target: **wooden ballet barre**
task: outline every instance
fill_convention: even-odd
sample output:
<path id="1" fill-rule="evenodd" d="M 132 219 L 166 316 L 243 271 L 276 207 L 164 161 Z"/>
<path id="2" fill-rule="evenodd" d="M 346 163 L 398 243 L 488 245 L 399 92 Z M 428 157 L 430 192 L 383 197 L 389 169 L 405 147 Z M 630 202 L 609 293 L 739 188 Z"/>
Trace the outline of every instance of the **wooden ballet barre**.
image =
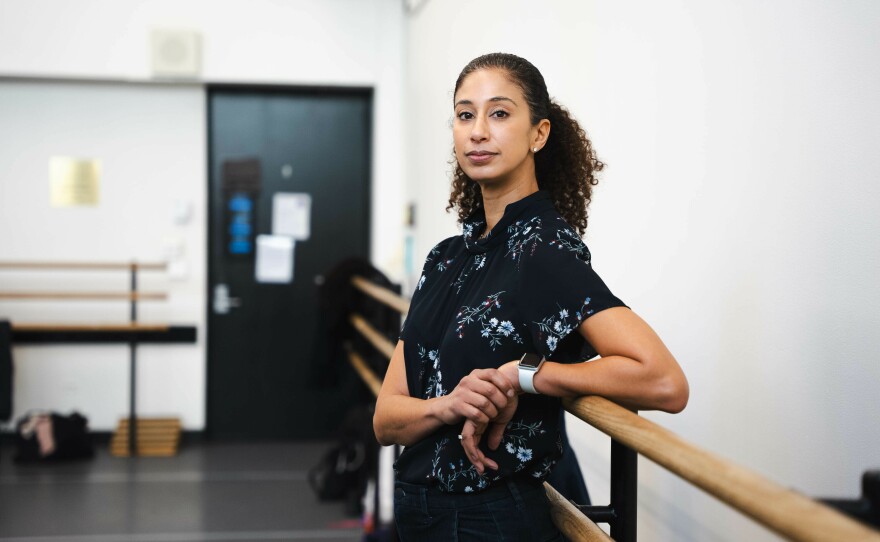
<path id="1" fill-rule="evenodd" d="M 370 389 L 374 396 L 378 396 L 382 383 L 372 370 L 368 366 L 364 359 L 355 351 L 349 350 L 348 354 L 350 362 L 353 367 L 367 386 Z"/>
<path id="2" fill-rule="evenodd" d="M 374 284 L 362 277 L 356 276 L 352 278 L 352 282 L 357 288 L 379 301 L 403 314 L 408 313 L 410 304 L 407 299 L 383 287 Z"/>
<path id="3" fill-rule="evenodd" d="M 606 399 L 595 396 L 563 399 L 563 406 L 572 414 L 608 435 L 614 440 L 649 459 L 759 523 L 790 540 L 807 542 L 846 541 L 880 542 L 880 533 L 813 499 L 779 485 L 748 469 L 688 442 L 674 433 Z M 571 540 L 610 540 L 592 521 L 581 513 L 545 483 L 555 524 Z M 405 300 L 393 292 L 356 276 L 351 281 L 361 290 L 390 307 L 402 310 Z M 378 350 L 390 356 L 394 346 L 359 315 L 351 315 L 351 322 Z M 365 369 L 355 367 L 359 374 Z M 581 518 L 593 526 L 582 523 Z"/>
<path id="4" fill-rule="evenodd" d="M 548 483 L 544 481 L 544 489 L 550 503 L 550 510 L 554 523 L 565 535 L 570 540 L 581 542 L 613 542 L 612 538 L 589 518 L 585 515 L 573 504 Z"/>
<path id="5" fill-rule="evenodd" d="M 350 315 L 350 321 L 355 329 L 363 335 L 377 350 L 390 359 L 392 357 L 395 347 L 393 343 L 386 338 L 378 331 L 364 318 L 357 314 Z"/>
<path id="6" fill-rule="evenodd" d="M 168 298 L 167 294 L 162 292 L 52 292 L 0 291 L 0 299 L 35 300 L 125 300 L 132 301 L 165 300 Z"/>
<path id="7" fill-rule="evenodd" d="M 614 439 L 701 489 L 750 518 L 790 540 L 815 542 L 840 541 L 880 542 L 880 534 L 837 511 L 803 495 L 778 485 L 756 473 L 686 441 L 674 433 L 606 399 L 596 396 L 589 396 L 572 399 L 563 399 L 563 406 L 571 413 Z"/>
<path id="8" fill-rule="evenodd" d="M 138 270 L 152 270 L 159 271 L 167 269 L 167 264 L 159 262 L 146 263 L 134 262 L 34 262 L 25 261 L 11 262 L 4 262 L 0 261 L 0 269 L 25 269 L 58 270 L 62 269 L 73 270 L 129 270 L 133 267 Z"/>

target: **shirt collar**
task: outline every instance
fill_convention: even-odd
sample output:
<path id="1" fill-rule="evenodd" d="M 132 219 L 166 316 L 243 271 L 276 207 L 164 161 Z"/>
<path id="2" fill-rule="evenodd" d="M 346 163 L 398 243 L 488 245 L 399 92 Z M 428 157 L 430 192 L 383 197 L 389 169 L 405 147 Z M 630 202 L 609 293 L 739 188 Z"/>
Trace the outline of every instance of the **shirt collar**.
<path id="1" fill-rule="evenodd" d="M 546 208 L 553 207 L 552 197 L 547 191 L 539 190 L 523 198 L 506 206 L 502 217 L 490 232 L 486 238 L 479 239 L 486 227 L 485 211 L 482 205 L 476 209 L 472 213 L 462 224 L 462 237 L 469 253 L 484 253 L 505 240 L 509 237 L 508 228 L 516 219 L 525 215 L 534 217 Z"/>

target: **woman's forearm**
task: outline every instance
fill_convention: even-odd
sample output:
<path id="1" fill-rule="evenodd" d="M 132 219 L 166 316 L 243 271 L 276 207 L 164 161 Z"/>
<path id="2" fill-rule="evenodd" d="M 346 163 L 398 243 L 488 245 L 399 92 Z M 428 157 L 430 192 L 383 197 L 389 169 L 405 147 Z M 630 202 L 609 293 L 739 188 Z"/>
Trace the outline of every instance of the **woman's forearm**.
<path id="1" fill-rule="evenodd" d="M 586 395 L 598 395 L 637 410 L 660 410 L 674 413 L 682 411 L 688 401 L 688 389 L 687 382 L 683 375 L 677 371 L 653 370 L 641 362 L 621 356 L 609 356 L 589 362 L 572 364 L 563 364 L 546 362 L 534 379 L 534 387 L 542 394 L 559 397 L 572 397 Z"/>
<path id="2" fill-rule="evenodd" d="M 374 419 L 374 429 L 378 442 L 383 445 L 397 444 L 407 446 L 413 445 L 445 424 L 439 414 L 438 404 L 444 397 L 432 398 L 427 400 L 401 395 L 390 395 L 380 396 L 377 401 Z"/>
<path id="3" fill-rule="evenodd" d="M 505 376 L 495 369 L 476 369 L 461 379 L 449 394 L 427 399 L 410 397 L 406 376 L 402 341 L 398 341 L 377 399 L 373 420 L 374 432 L 379 443 L 383 445 L 398 444 L 406 446 L 414 444 L 443 426 L 460 423 L 465 417 L 480 422 L 488 422 L 507 406 L 509 398 L 515 395 L 514 389 Z"/>
<path id="4" fill-rule="evenodd" d="M 677 361 L 653 330 L 630 309 L 619 307 L 602 311 L 586 319 L 577 330 L 602 357 L 590 362 L 567 364 L 546 362 L 534 377 L 533 385 L 539 393 L 560 397 L 570 397 L 586 395 L 598 395 L 628 407 L 640 410 L 659 410 L 675 413 L 681 411 L 687 403 L 689 394 L 687 379 Z M 516 367 L 507 363 L 505 377 L 518 379 Z"/>

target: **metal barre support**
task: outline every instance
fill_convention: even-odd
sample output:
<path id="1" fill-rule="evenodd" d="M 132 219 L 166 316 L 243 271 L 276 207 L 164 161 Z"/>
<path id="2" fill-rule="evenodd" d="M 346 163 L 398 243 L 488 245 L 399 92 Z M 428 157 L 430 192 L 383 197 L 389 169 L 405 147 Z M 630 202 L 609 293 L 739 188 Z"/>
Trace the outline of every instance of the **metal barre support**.
<path id="1" fill-rule="evenodd" d="M 611 537 L 618 542 L 637 542 L 637 518 L 638 456 L 636 452 L 612 438 L 611 443 L 611 486 L 610 491 L 611 507 L 616 517 L 611 524 Z"/>
<path id="2" fill-rule="evenodd" d="M 130 357 L 130 400 L 129 423 L 129 434 L 128 445 L 129 457 L 133 457 L 137 455 L 137 435 L 136 412 L 136 373 L 137 367 L 136 358 L 137 342 L 133 338 L 129 343 Z M 138 266 L 133 261 L 130 267 L 131 289 L 130 322 L 135 325 L 137 318 L 137 301 L 136 297 L 137 285 L 137 274 Z"/>

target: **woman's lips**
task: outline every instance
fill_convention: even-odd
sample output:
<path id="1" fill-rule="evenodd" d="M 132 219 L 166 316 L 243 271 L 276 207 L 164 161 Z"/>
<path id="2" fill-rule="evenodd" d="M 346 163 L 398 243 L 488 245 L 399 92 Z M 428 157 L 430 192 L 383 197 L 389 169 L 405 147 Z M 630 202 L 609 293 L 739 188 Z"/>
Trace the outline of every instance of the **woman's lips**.
<path id="1" fill-rule="evenodd" d="M 479 164 L 485 163 L 491 160 L 497 153 L 468 153 L 467 156 L 472 163 Z"/>

